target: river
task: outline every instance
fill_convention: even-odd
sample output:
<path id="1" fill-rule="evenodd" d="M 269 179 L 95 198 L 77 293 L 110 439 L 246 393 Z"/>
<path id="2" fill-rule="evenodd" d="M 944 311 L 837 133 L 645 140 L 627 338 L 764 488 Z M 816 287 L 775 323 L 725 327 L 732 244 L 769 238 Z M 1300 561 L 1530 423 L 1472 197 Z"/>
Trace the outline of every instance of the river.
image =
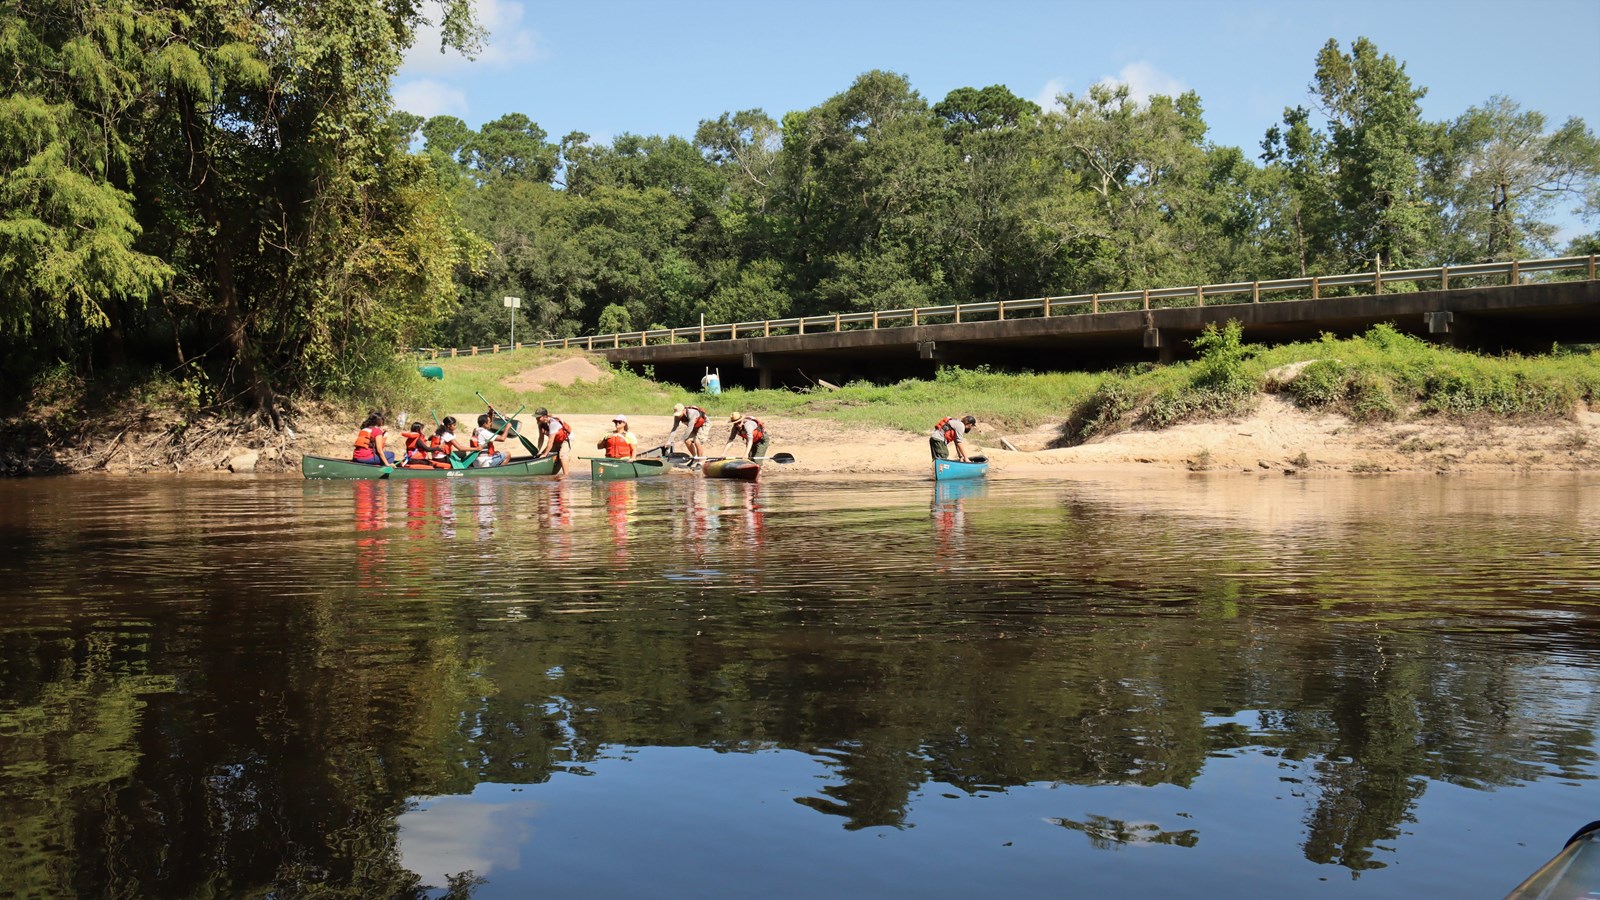
<path id="1" fill-rule="evenodd" d="M 9 589 L 0 610 L 0 894 L 48 897 L 353 896 L 1009 896 L 1499 897 L 1555 852 L 1570 832 L 1599 815 L 1600 479 L 1587 475 L 1340 478 L 1151 473 L 938 486 L 916 481 L 785 479 L 754 486 L 679 476 L 636 482 L 320 483 L 280 477 L 40 479 L 0 483 L 0 538 Z"/>

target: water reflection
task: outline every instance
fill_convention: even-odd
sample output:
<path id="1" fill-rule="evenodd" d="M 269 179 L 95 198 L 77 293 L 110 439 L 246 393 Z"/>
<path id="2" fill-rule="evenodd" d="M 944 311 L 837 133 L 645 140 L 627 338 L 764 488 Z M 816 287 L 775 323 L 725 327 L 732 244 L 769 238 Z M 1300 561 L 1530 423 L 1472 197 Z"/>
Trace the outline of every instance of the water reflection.
<path id="1" fill-rule="evenodd" d="M 1593 482 L 1198 483 L 938 485 L 866 482 L 841 488 L 781 479 L 758 485 L 674 477 L 644 482 L 67 482 L 0 486 L 0 557 L 14 576 L 0 629 L 0 848 L 0 883 L 45 895 L 341 892 L 402 897 L 451 880 L 480 896 L 702 889 L 858 892 L 892 871 L 896 893 L 1047 892 L 1069 878 L 1087 894 L 1239 891 L 1226 873 L 1248 870 L 1255 895 L 1290 894 L 1335 866 L 1395 896 L 1429 884 L 1514 884 L 1552 851 L 1533 837 L 1544 826 L 1564 837 L 1596 796 L 1600 486 Z M 641 868 L 615 865 L 624 847 Z"/>

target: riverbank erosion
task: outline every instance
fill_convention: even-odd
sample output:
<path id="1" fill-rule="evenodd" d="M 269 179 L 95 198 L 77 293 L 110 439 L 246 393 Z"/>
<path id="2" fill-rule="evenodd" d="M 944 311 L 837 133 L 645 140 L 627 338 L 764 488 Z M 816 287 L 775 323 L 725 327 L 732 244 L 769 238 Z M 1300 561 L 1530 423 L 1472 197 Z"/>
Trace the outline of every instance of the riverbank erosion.
<path id="1" fill-rule="evenodd" d="M 971 438 L 970 452 L 989 456 L 992 477 L 1047 477 L 1063 475 L 1073 467 L 1121 467 L 1282 474 L 1600 471 L 1600 414 L 1582 403 L 1570 419 L 1529 421 L 1478 415 L 1461 417 L 1429 416 L 1391 422 L 1358 423 L 1340 414 L 1307 412 L 1281 396 L 1263 395 L 1240 415 L 1152 430 L 1126 429 L 1073 446 L 1062 446 L 1065 420 L 1014 433 L 983 421 Z M 63 436 L 40 443 L 17 437 L 0 454 L 0 468 L 7 474 L 106 474 L 287 473 L 297 471 L 302 454 L 348 456 L 357 423 L 330 406 L 308 406 L 298 409 L 282 432 L 243 421 L 220 419 L 192 423 L 166 422 L 155 416 L 87 436 Z M 773 469 L 782 476 L 868 475 L 925 477 L 929 464 L 926 434 L 890 428 L 858 428 L 822 418 L 763 416 L 773 437 L 772 451 L 793 453 L 796 462 Z M 611 414 L 562 414 L 573 430 L 574 456 L 598 455 L 593 445 L 610 430 Z M 644 449 L 664 443 L 671 417 L 638 409 L 621 409 Z M 723 421 L 709 423 L 702 441 L 708 455 L 720 454 L 728 431 Z M 7 430 L 22 436 L 34 427 L 12 422 Z M 473 421 L 475 409 L 451 412 L 461 421 Z M 512 458 L 527 455 L 515 441 L 510 441 Z M 532 416 L 520 417 L 531 432 Z"/>

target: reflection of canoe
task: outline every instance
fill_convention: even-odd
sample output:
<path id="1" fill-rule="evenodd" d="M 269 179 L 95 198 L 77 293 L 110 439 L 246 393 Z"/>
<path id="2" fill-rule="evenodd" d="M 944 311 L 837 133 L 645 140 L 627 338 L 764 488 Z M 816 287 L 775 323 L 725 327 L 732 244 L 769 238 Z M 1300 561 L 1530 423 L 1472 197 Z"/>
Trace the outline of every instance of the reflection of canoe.
<path id="1" fill-rule="evenodd" d="M 463 469 L 428 469 L 395 467 L 386 476 L 384 467 L 343 459 L 306 455 L 301 458 L 304 477 L 317 479 L 396 480 L 466 478 L 498 478 L 552 475 L 555 469 L 556 457 L 552 456 L 517 461 L 494 467 L 474 467 Z"/>
<path id="2" fill-rule="evenodd" d="M 978 456 L 967 461 L 938 459 L 934 459 L 934 479 L 940 481 L 981 478 L 987 474 L 988 462 L 986 457 Z"/>
<path id="3" fill-rule="evenodd" d="M 592 478 L 597 481 L 624 480 L 664 475 L 666 471 L 665 459 L 626 459 L 590 458 Z"/>
<path id="4" fill-rule="evenodd" d="M 987 489 L 987 479 L 966 479 L 968 480 L 937 481 L 934 486 L 934 501 L 937 505 L 986 495 Z"/>
<path id="5" fill-rule="evenodd" d="M 1508 895 L 1505 900 L 1535 900 L 1539 898 L 1586 898 L 1596 896 L 1600 889 L 1600 820 L 1585 826 L 1570 838 L 1564 849 Z"/>
<path id="6" fill-rule="evenodd" d="M 760 473 L 760 464 L 746 459 L 727 459 L 729 460 L 709 461 L 704 464 L 702 471 L 706 478 L 734 479 L 748 481 L 756 481 Z"/>

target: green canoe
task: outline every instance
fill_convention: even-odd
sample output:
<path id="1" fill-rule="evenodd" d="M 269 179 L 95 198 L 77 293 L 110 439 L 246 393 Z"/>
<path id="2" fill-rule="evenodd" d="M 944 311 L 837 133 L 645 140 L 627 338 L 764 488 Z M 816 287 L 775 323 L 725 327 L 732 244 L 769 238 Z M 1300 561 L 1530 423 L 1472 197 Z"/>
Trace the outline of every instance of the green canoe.
<path id="1" fill-rule="evenodd" d="M 500 478 L 553 475 L 557 457 L 547 456 L 535 459 L 525 459 L 493 467 L 473 467 L 461 469 L 420 469 L 397 467 L 391 469 L 351 460 L 308 455 L 302 457 L 302 472 L 306 478 L 315 479 L 398 480 L 420 479 Z"/>
<path id="2" fill-rule="evenodd" d="M 598 481 L 624 480 L 664 475 L 667 469 L 665 459 L 626 459 L 590 458 L 592 479 Z"/>

